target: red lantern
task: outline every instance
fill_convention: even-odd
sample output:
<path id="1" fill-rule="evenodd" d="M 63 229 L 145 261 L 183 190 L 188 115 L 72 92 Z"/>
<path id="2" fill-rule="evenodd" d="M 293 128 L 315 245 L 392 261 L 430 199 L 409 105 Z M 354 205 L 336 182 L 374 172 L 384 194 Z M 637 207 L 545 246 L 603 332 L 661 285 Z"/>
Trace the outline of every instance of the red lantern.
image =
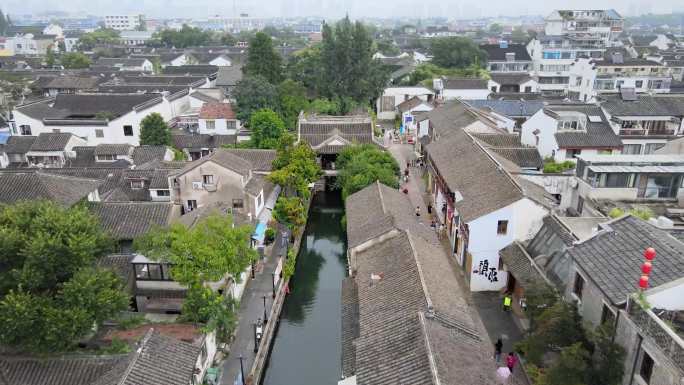
<path id="1" fill-rule="evenodd" d="M 646 275 L 650 274 L 650 273 L 652 269 L 652 263 L 649 261 L 647 261 L 643 263 L 641 268 L 642 272 Z"/>
<path id="2" fill-rule="evenodd" d="M 656 252 L 654 248 L 650 247 L 646 249 L 644 253 L 644 257 L 649 261 L 651 261 L 655 258 L 656 254 Z"/>
<path id="3" fill-rule="evenodd" d="M 642 289 L 646 289 L 648 286 L 648 281 L 649 279 L 647 275 L 642 275 L 639 281 L 639 287 Z"/>

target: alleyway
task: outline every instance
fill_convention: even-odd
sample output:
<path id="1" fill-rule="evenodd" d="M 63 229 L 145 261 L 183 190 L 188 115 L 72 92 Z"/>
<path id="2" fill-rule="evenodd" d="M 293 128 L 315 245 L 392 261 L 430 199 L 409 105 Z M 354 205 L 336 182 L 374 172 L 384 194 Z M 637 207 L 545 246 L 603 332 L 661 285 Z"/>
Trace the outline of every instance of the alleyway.
<path id="1" fill-rule="evenodd" d="M 514 321 L 510 313 L 505 313 L 501 310 L 502 298 L 499 292 L 478 292 L 470 293 L 462 269 L 455 263 L 455 259 L 451 258 L 452 266 L 456 271 L 456 275 L 463 290 L 468 296 L 467 300 L 478 312 L 493 345 L 497 338 L 502 338 L 504 355 L 513 349 L 513 345 L 523 338 L 523 334 Z M 427 214 L 426 203 L 430 201 L 423 178 L 423 170 L 417 167 L 411 167 L 408 183 L 402 183 L 402 188 L 408 189 L 408 195 L 413 207 L 420 206 L 422 214 L 420 220 L 428 226 L 432 220 Z M 408 162 L 416 158 L 412 145 L 404 144 L 392 144 L 389 150 L 399 164 L 402 174 Z M 509 385 L 530 385 L 521 370 L 514 370 L 513 379 L 509 381 Z M 445 254 L 449 253 L 448 239 L 443 240 Z M 492 362 L 492 370 L 496 370 L 496 365 Z"/>
<path id="2" fill-rule="evenodd" d="M 254 323 L 260 318 L 264 318 L 264 296 L 266 296 L 266 312 L 270 314 L 270 310 L 273 302 L 272 293 L 272 275 L 276 268 L 279 256 L 282 251 L 282 240 L 281 231 L 277 231 L 275 240 L 271 253 L 257 267 L 254 280 L 247 276 L 248 282 L 242 296 L 238 313 L 238 321 L 237 332 L 233 341 L 230 345 L 230 352 L 222 364 L 221 379 L 220 383 L 224 385 L 243 384 L 239 381 L 240 371 L 240 354 L 243 358 L 243 365 L 245 376 L 249 374 L 255 357 L 254 348 Z"/>

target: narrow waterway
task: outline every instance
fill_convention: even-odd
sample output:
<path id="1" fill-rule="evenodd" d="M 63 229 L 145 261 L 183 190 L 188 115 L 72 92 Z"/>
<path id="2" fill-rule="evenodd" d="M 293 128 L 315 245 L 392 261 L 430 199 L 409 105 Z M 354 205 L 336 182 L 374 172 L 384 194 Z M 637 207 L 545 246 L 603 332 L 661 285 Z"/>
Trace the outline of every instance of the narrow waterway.
<path id="1" fill-rule="evenodd" d="M 320 192 L 315 195 L 297 261 L 296 271 L 291 281 L 291 293 L 286 299 L 282 310 L 280 324 L 273 345 L 268 365 L 263 380 L 263 385 L 335 385 L 341 376 L 340 360 L 340 301 L 341 281 L 346 275 L 346 236 L 341 222 L 344 215 L 342 200 L 338 192 Z"/>

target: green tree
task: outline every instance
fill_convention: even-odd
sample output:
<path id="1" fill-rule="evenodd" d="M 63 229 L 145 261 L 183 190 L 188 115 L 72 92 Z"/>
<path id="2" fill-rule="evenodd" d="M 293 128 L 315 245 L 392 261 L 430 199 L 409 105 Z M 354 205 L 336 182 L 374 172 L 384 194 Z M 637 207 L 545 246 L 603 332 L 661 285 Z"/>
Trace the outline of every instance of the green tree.
<path id="1" fill-rule="evenodd" d="M 312 101 L 309 106 L 309 110 L 316 113 L 320 114 L 331 115 L 338 115 L 342 113 L 339 99 L 331 100 L 324 98 L 319 98 Z"/>
<path id="2" fill-rule="evenodd" d="M 471 39 L 460 37 L 445 37 L 434 39 L 431 44 L 431 51 L 433 56 L 432 63 L 438 66 L 448 68 L 465 68 L 474 65 L 480 67 L 486 62 L 486 53 L 479 48 Z"/>
<path id="3" fill-rule="evenodd" d="M 276 149 L 281 139 L 286 132 L 285 125 L 277 113 L 269 109 L 262 109 L 253 113 L 250 119 L 249 126 L 251 130 L 251 144 L 253 148 L 270 149 Z"/>
<path id="4" fill-rule="evenodd" d="M 386 56 L 395 56 L 401 53 L 400 49 L 397 47 L 392 39 L 387 38 L 387 39 L 376 40 L 376 45 L 377 51 Z"/>
<path id="5" fill-rule="evenodd" d="M 134 241 L 135 249 L 150 258 L 171 264 L 171 274 L 174 280 L 188 287 L 188 295 L 183 304 L 181 320 L 204 323 L 204 331 L 217 331 L 220 338 L 225 340 L 235 324 L 234 304 L 208 288 L 206 283 L 219 281 L 229 275 L 238 280 L 241 273 L 258 258 L 258 254 L 250 245 L 252 230 L 250 226 L 233 227 L 232 217 L 211 214 L 190 228 L 178 223 L 165 228 L 156 228 Z"/>
<path id="6" fill-rule="evenodd" d="M 0 325 L 0 344 L 27 351 L 49 352 L 67 350 L 80 338 L 89 333 L 93 328 L 126 308 L 128 301 L 119 279 L 111 272 L 93 268 L 96 259 L 111 249 L 112 243 L 102 231 L 95 217 L 83 205 L 64 209 L 53 202 L 19 202 L 13 205 L 0 207 L 0 242 L 3 246 L 0 250 Z"/>
<path id="7" fill-rule="evenodd" d="M 237 113 L 237 117 L 242 121 L 248 121 L 253 112 L 262 109 L 278 110 L 278 95 L 277 88 L 262 77 L 258 76 L 248 76 L 239 81 L 236 86 L 234 93 L 236 99 Z"/>
<path id="8" fill-rule="evenodd" d="M 520 27 L 515 27 L 517 28 L 514 28 L 511 34 L 511 40 L 513 43 L 520 44 L 527 44 L 529 41 L 529 37 L 527 32 Z"/>
<path id="9" fill-rule="evenodd" d="M 0 35 L 4 36 L 6 33 L 10 25 L 9 19 L 7 16 L 7 19 L 1 9 L 0 12 Z"/>
<path id="10" fill-rule="evenodd" d="M 294 139 L 292 135 L 284 135 L 279 144 L 276 158 L 273 162 L 273 167 L 274 171 L 268 176 L 269 180 L 284 187 L 286 195 L 291 195 L 295 194 L 300 197 L 307 198 L 309 193 L 308 185 L 318 180 L 323 172 L 316 160 L 316 154 L 307 143 L 302 142 L 295 144 Z"/>
<path id="11" fill-rule="evenodd" d="M 295 231 L 306 223 L 306 212 L 302 198 L 296 197 L 290 197 L 280 196 L 277 201 L 273 211 L 273 216 L 278 222 L 287 226 L 290 230 Z"/>
<path id="12" fill-rule="evenodd" d="M 222 45 L 231 46 L 235 46 L 238 42 L 236 38 L 231 34 L 227 32 L 223 33 L 220 37 L 220 42 Z"/>
<path id="13" fill-rule="evenodd" d="M 306 110 L 309 104 L 306 95 L 306 90 L 303 85 L 290 79 L 287 79 L 278 86 L 279 110 L 287 129 L 293 130 L 296 126 L 298 118 L 300 112 Z"/>
<path id="14" fill-rule="evenodd" d="M 286 71 L 287 77 L 301 84 L 313 94 L 318 94 L 327 88 L 324 82 L 324 73 L 322 65 L 320 44 L 296 52 L 290 57 L 286 67 Z"/>
<path id="15" fill-rule="evenodd" d="M 496 23 L 494 23 L 489 26 L 489 33 L 491 34 L 498 35 L 502 33 L 503 32 L 503 28 L 500 24 Z"/>
<path id="16" fill-rule="evenodd" d="M 352 98 L 357 101 L 366 104 L 375 99 L 387 83 L 389 76 L 388 72 L 380 62 L 372 58 L 373 53 L 373 41 L 371 35 L 363 24 L 359 22 L 352 24 L 348 17 L 337 23 L 334 29 L 327 24 L 323 24 L 320 54 L 320 61 L 322 65 L 322 75 L 317 94 L 329 97 Z"/>
<path id="17" fill-rule="evenodd" d="M 253 39 L 250 41 L 246 63 L 242 68 L 244 74 L 248 76 L 261 76 L 272 84 L 277 84 L 281 81 L 283 68 L 282 67 L 282 59 L 279 53 L 274 50 L 271 37 L 262 32 L 257 32 Z"/>
<path id="18" fill-rule="evenodd" d="M 546 384 L 551 385 L 581 385 L 586 384 L 586 374 L 588 367 L 589 353 L 584 347 L 582 343 L 578 342 L 563 349 L 560 356 L 548 370 L 545 376 Z"/>
<path id="19" fill-rule="evenodd" d="M 69 52 L 71 53 L 66 53 L 61 56 L 60 61 L 62 65 L 66 69 L 82 69 L 90 67 L 91 61 L 89 57 L 79 52 Z"/>
<path id="20" fill-rule="evenodd" d="M 399 166 L 392 155 L 369 144 L 364 145 L 348 146 L 342 150 L 338 156 L 336 168 L 340 171 L 335 185 L 342 190 L 342 196 L 344 200 L 350 195 L 377 181 L 393 188 L 399 188 Z"/>
<path id="21" fill-rule="evenodd" d="M 171 145 L 171 133 L 169 128 L 163 118 L 159 113 L 151 113 L 141 120 L 140 145 Z"/>
<path id="22" fill-rule="evenodd" d="M 92 32 L 83 34 L 80 38 L 79 36 L 78 47 L 81 50 L 92 50 L 96 45 L 103 44 L 114 44 L 119 42 L 120 37 L 120 33 L 118 31 L 111 29 L 101 28 Z"/>
<path id="23" fill-rule="evenodd" d="M 55 64 L 56 60 L 54 51 L 53 51 L 52 47 L 48 47 L 46 53 L 46 59 L 45 57 L 47 67 L 50 68 L 52 68 Z"/>
<path id="24" fill-rule="evenodd" d="M 185 48 L 193 46 L 200 46 L 207 45 L 212 39 L 212 35 L 209 31 L 204 31 L 198 28 L 191 27 L 184 24 L 180 30 L 176 31 L 177 30 L 166 29 L 155 34 L 154 37 L 160 41 L 162 45 L 168 48 Z"/>
<path id="25" fill-rule="evenodd" d="M 625 350 L 619 345 L 614 342 L 614 337 L 613 324 L 605 323 L 600 326 L 591 334 L 590 339 L 594 346 L 594 352 L 592 362 L 592 367 L 589 373 L 588 382 L 591 385 L 618 385 L 622 382 L 624 371 Z"/>

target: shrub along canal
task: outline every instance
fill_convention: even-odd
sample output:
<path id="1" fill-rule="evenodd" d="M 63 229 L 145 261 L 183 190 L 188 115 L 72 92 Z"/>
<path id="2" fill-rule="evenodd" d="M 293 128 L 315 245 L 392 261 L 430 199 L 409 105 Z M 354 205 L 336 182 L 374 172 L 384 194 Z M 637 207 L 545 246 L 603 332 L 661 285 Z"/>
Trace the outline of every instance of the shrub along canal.
<path id="1" fill-rule="evenodd" d="M 296 271 L 290 282 L 291 294 L 286 297 L 281 314 L 280 323 L 273 343 L 269 361 L 263 379 L 263 385 L 334 385 L 341 376 L 340 309 L 341 282 L 346 275 L 346 236 L 342 221 L 344 214 L 344 207 L 339 193 L 327 191 L 318 193 L 314 196 L 297 261 Z"/>

